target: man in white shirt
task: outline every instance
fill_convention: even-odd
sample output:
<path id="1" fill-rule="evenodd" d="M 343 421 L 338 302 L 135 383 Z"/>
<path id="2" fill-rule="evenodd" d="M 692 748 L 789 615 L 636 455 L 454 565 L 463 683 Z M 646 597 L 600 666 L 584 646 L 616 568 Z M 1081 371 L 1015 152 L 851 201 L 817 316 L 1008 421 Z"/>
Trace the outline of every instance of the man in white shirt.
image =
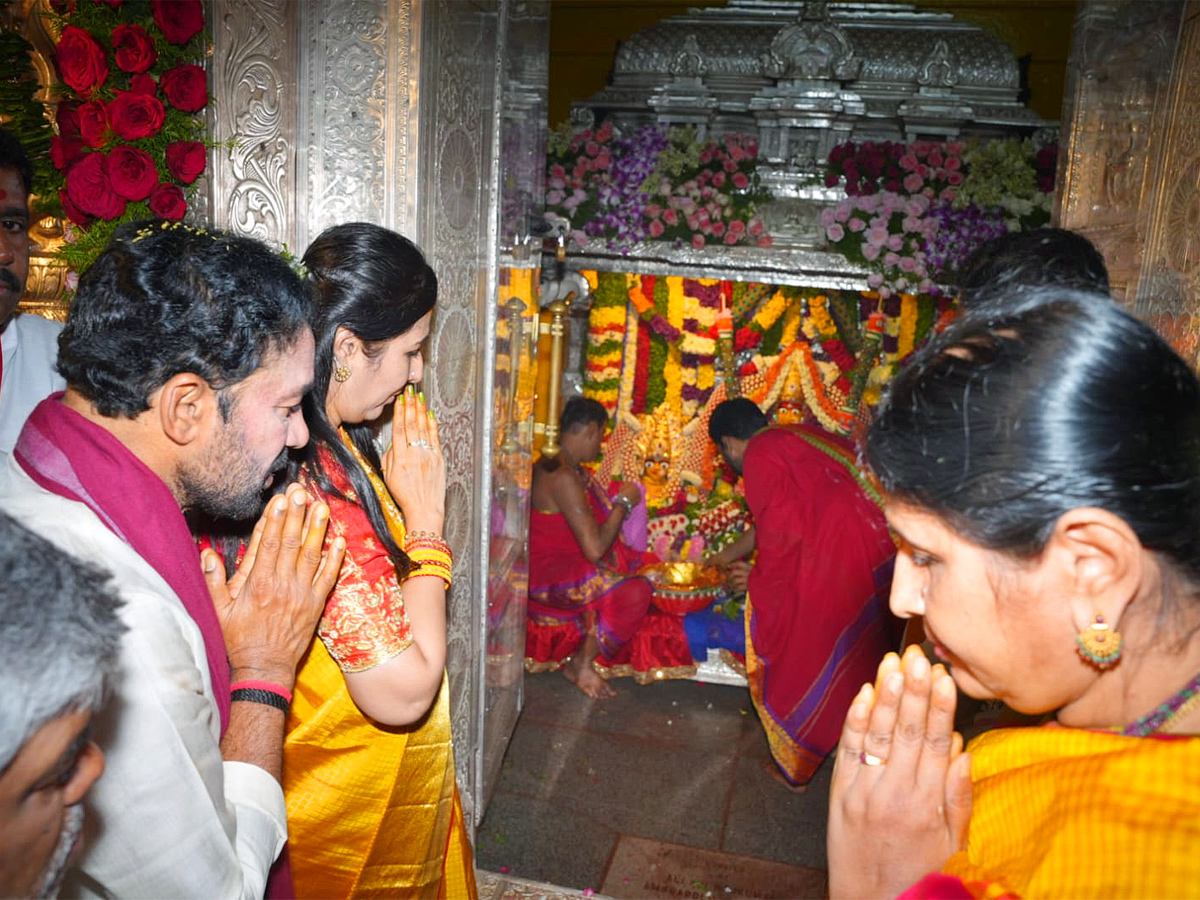
<path id="1" fill-rule="evenodd" d="M 65 884 L 68 896 L 262 898 L 269 869 L 286 839 L 286 811 L 280 780 L 283 735 L 296 665 L 307 648 L 340 566 L 345 542 L 338 537 L 323 554 L 328 507 L 312 504 L 297 484 L 273 499 L 246 551 L 246 561 L 228 582 L 216 553 L 201 558 L 183 515 L 186 509 L 231 519 L 253 519 L 288 450 L 308 441 L 299 402 L 312 381 L 314 352 L 308 290 L 287 265 L 258 241 L 173 222 L 124 226 L 83 276 L 60 341 L 59 367 L 69 387 L 36 406 L 0 474 L 0 508 L 62 550 L 110 571 L 124 603 L 120 616 L 129 630 L 122 642 L 113 701 L 96 717 L 94 735 L 107 754 L 107 772 L 88 797 L 101 827 Z"/>
<path id="2" fill-rule="evenodd" d="M 51 393 L 63 389 L 64 381 L 56 371 L 57 341 L 62 325 L 35 315 L 17 315 L 16 307 L 25 289 L 30 251 L 28 198 L 32 176 L 32 167 L 23 147 L 10 132 L 0 128 L 0 350 L 0 455 L 10 452 L 26 418 L 35 405 Z"/>

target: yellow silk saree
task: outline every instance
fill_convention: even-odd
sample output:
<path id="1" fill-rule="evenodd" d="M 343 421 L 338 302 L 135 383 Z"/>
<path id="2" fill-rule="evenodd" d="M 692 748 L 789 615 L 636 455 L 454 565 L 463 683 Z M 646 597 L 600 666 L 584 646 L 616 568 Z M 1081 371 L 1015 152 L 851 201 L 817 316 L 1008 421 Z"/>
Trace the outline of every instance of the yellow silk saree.
<path id="1" fill-rule="evenodd" d="M 1031 898 L 1176 898 L 1200 896 L 1200 737 L 1139 737 L 1055 727 L 1002 729 L 980 735 L 971 745 L 974 797 L 967 848 L 949 860 L 942 872 L 961 878 L 976 896 L 1014 895 Z"/>
<path id="2" fill-rule="evenodd" d="M 298 673 L 284 747 L 283 784 L 288 810 L 289 852 L 296 898 L 389 897 L 476 897 L 472 854 L 455 781 L 448 685 L 445 675 L 434 705 L 421 721 L 406 727 L 383 726 L 365 717 L 352 700 L 342 673 L 385 661 L 411 644 L 399 583 L 360 506 L 325 494 L 310 480 L 305 485 L 311 494 L 331 505 L 329 541 L 339 534 L 347 539 L 346 560 L 311 650 Z M 371 477 L 396 540 L 403 547 L 404 527 L 400 515 L 380 479 Z M 333 461 L 326 457 L 326 470 L 340 489 L 353 496 Z"/>

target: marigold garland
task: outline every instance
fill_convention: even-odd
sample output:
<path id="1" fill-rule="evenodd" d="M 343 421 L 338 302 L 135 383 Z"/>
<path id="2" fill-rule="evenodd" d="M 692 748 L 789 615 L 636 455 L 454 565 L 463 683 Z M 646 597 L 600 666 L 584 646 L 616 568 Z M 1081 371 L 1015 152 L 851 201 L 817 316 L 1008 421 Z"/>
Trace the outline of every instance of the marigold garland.
<path id="1" fill-rule="evenodd" d="M 901 307 L 898 334 L 898 343 L 897 356 L 901 359 L 906 358 L 914 350 L 917 331 L 918 303 L 917 295 L 905 294 L 901 296 Z"/>
<path id="2" fill-rule="evenodd" d="M 668 342 L 666 363 L 663 370 L 664 392 L 664 401 L 674 418 L 675 423 L 680 421 L 682 397 L 682 358 L 681 339 Z M 683 279 L 677 276 L 664 278 L 667 300 L 667 312 L 666 319 L 677 335 L 682 335 L 685 300 L 683 289 Z"/>
<path id="3" fill-rule="evenodd" d="M 626 276 L 619 274 L 602 273 L 596 277 L 586 345 L 584 371 L 584 394 L 604 405 L 611 415 L 616 411 L 623 370 L 624 339 L 627 323 L 628 292 L 626 288 Z"/>

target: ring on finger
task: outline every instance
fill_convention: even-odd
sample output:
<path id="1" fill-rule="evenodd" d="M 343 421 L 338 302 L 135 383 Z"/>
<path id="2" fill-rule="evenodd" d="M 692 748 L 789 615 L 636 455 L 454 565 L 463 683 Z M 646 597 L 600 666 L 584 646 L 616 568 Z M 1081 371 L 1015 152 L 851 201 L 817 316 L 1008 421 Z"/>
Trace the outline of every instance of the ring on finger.
<path id="1" fill-rule="evenodd" d="M 874 767 L 885 765 L 887 761 L 886 759 L 864 751 L 859 754 L 860 762 L 864 765 Z"/>

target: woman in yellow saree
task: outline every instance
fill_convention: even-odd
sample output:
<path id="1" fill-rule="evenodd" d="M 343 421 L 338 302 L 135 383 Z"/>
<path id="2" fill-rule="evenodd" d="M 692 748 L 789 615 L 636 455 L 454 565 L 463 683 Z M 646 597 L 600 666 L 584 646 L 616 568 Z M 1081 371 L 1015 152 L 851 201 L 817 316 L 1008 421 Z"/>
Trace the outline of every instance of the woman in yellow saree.
<path id="1" fill-rule="evenodd" d="M 423 374 L 421 347 L 428 335 L 437 291 L 436 277 L 417 248 L 401 236 L 374 225 L 350 224 L 327 229 L 308 249 L 303 260 L 317 297 L 314 331 L 317 346 L 313 389 L 303 402 L 313 440 L 304 452 L 298 476 L 310 494 L 330 505 L 329 539 L 340 534 L 347 542 L 345 561 L 312 647 L 297 676 L 284 750 L 283 785 L 288 808 L 289 858 L 297 898 L 388 897 L 475 897 L 472 855 L 456 787 L 447 682 L 445 597 L 452 562 L 443 536 L 445 470 L 436 421 L 412 386 Z M 376 448 L 374 426 L 389 406 L 394 406 L 393 441 L 381 457 Z"/>
<path id="2" fill-rule="evenodd" d="M 1101 295 L 1047 288 L 1009 291 L 955 323 L 897 377 L 867 439 L 866 460 L 887 494 L 887 517 L 900 543 L 890 602 L 895 614 L 921 617 L 939 661 L 933 665 L 916 647 L 883 660 L 874 684 L 865 684 L 847 714 L 833 776 L 828 834 L 831 897 L 1200 897 L 1200 414 L 1200 385 L 1193 371 L 1156 334 Z M 1047 726 L 991 730 L 964 748 L 953 728 L 956 687 L 972 697 L 999 699 L 1022 713 L 1050 715 Z"/>

